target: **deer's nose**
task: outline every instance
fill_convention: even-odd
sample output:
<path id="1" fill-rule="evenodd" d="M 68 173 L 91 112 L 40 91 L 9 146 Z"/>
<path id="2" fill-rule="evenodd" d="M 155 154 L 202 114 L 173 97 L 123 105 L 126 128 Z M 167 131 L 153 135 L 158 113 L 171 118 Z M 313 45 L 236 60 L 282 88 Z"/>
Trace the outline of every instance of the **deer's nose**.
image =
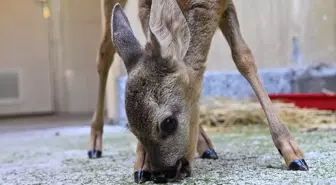
<path id="1" fill-rule="evenodd" d="M 166 183 L 171 181 L 176 178 L 178 170 L 178 168 L 170 168 L 168 169 L 167 169 L 163 171 L 153 171 L 152 173 L 153 177 L 153 181 L 156 183 Z"/>
<path id="2" fill-rule="evenodd" d="M 174 166 L 173 167 L 169 167 L 155 171 L 152 171 L 153 179 L 154 183 L 165 183 L 169 182 L 173 180 L 178 176 L 178 172 L 180 171 L 182 164 L 181 160 L 178 160 Z"/>

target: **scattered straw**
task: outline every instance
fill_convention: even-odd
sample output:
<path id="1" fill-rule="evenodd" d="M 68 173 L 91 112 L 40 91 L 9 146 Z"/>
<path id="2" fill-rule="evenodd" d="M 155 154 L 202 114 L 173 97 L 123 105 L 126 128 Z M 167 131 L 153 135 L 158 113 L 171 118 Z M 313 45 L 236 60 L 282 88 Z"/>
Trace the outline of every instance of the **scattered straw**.
<path id="1" fill-rule="evenodd" d="M 200 124 L 207 127 L 222 127 L 226 128 L 235 125 L 248 125 L 267 124 L 268 122 L 259 102 L 248 100 L 237 100 L 221 98 L 207 97 L 202 99 L 201 103 L 200 112 Z M 323 127 L 330 124 L 336 124 L 336 112 L 334 111 L 312 109 L 300 108 L 296 107 L 294 104 L 288 103 L 283 103 L 278 101 L 274 101 L 273 104 L 274 108 L 279 112 L 280 118 L 285 124 L 293 128 L 303 129 L 305 130 L 315 128 Z"/>

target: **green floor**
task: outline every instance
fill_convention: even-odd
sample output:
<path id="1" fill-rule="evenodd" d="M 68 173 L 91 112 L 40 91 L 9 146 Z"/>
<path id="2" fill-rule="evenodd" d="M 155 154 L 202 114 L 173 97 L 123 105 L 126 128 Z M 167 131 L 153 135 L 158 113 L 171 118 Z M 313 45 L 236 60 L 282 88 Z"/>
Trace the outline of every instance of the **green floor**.
<path id="1" fill-rule="evenodd" d="M 134 137 L 124 130 L 115 131 L 111 126 L 105 128 L 103 158 L 96 160 L 89 160 L 86 155 L 87 150 L 89 127 L 85 126 L 79 127 L 56 129 L 56 128 L 43 131 L 31 130 L 24 132 L 9 132 L 0 134 L 0 185 L 48 184 L 52 185 L 61 184 L 133 184 L 132 174 L 136 143 Z M 196 159 L 192 177 L 180 182 L 180 184 L 256 184 L 260 185 L 271 184 L 336 184 L 336 132 L 326 132 L 294 133 L 300 146 L 305 152 L 305 158 L 310 168 L 310 172 L 299 172 L 285 171 L 283 161 L 273 145 L 268 132 L 240 131 L 238 128 L 236 134 L 211 134 L 220 159 L 216 161 L 204 160 Z"/>

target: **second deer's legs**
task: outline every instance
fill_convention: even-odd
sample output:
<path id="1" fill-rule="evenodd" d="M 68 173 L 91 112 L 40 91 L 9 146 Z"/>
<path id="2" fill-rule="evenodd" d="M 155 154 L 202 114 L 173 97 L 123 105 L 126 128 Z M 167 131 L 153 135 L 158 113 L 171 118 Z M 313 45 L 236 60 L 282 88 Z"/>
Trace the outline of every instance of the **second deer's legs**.
<path id="1" fill-rule="evenodd" d="M 262 84 L 257 72 L 257 68 L 252 54 L 249 48 L 245 42 L 240 32 L 239 24 L 236 12 L 235 7 L 232 1 L 229 1 L 228 7 L 223 14 L 219 26 L 229 45 L 231 49 L 232 57 L 237 67 L 237 68 L 249 83 L 254 91 L 266 115 L 269 125 L 270 133 L 272 137 L 273 142 L 275 146 L 283 157 L 287 166 L 289 170 L 301 170 L 306 171 L 308 170 L 308 166 L 304 160 L 304 156 L 302 151 L 299 147 L 294 138 L 290 133 L 286 125 L 282 123 L 277 112 L 272 105 L 272 103 L 267 93 Z"/>
<path id="2" fill-rule="evenodd" d="M 102 154 L 102 139 L 104 122 L 104 109 L 105 105 L 104 105 L 106 85 L 108 73 L 111 65 L 112 65 L 113 59 L 115 52 L 111 39 L 111 29 L 110 27 L 111 15 L 113 7 L 116 3 L 120 3 L 123 7 L 126 4 L 127 0 L 104 0 L 104 18 L 103 22 L 104 24 L 103 37 L 101 41 L 97 57 L 97 68 L 99 76 L 99 85 L 98 98 L 94 115 L 92 119 L 91 129 L 90 134 L 90 139 L 88 153 L 89 158 L 100 158 Z"/>

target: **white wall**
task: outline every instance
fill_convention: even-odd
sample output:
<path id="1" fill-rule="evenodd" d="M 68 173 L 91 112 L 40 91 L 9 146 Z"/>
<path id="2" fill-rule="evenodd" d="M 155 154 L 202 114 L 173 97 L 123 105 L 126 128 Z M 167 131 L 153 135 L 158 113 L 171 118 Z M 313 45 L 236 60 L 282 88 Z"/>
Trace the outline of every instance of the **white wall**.
<path id="1" fill-rule="evenodd" d="M 48 22 L 42 17 L 42 7 L 32 1 L 8 0 L 0 0 L 0 83 L 0 91 L 4 92 L 13 89 L 7 94 L 12 95 L 17 94 L 17 97 L 8 98 L 8 96 L 0 98 L 0 115 L 17 114 L 25 114 L 47 112 L 53 111 L 52 91 L 51 70 L 49 57 L 48 26 Z M 19 80 L 8 80 L 8 73 L 17 76 Z"/>
<path id="2" fill-rule="evenodd" d="M 55 71 L 54 77 L 55 81 L 55 102 L 57 112 L 66 113 L 90 113 L 94 111 L 97 98 L 98 86 L 98 76 L 96 68 L 96 56 L 102 31 L 101 20 L 101 9 L 100 2 L 95 0 L 76 0 L 66 1 L 52 0 L 52 16 L 50 21 L 51 29 L 50 39 L 52 54 L 52 59 L 54 66 L 53 70 Z"/>
<path id="3" fill-rule="evenodd" d="M 287 0 L 283 1 L 269 0 L 234 0 L 236 7 L 242 33 L 244 38 L 252 51 L 259 69 L 266 68 L 275 68 L 288 66 L 294 64 L 292 60 L 292 40 L 293 36 L 298 37 L 300 44 L 299 46 L 302 52 L 302 61 L 306 63 L 311 62 L 331 62 L 336 63 L 336 28 L 335 24 L 336 20 L 336 2 L 333 0 L 324 0 L 323 2 L 314 0 Z M 207 71 L 222 71 L 237 70 L 232 60 L 230 50 L 221 32 L 217 30 L 212 42 L 208 59 Z M 117 113 L 115 102 L 116 94 L 114 90 L 115 86 L 114 82 L 116 77 L 122 75 L 126 75 L 124 67 L 117 56 L 113 68 L 110 72 L 109 78 L 108 95 L 108 116 L 113 119 Z M 144 38 L 137 16 L 137 1 L 130 1 L 126 8 L 126 13 L 134 30 L 136 35 L 144 42 Z"/>
<path id="4" fill-rule="evenodd" d="M 303 54 L 303 61 L 307 62 L 311 61 L 319 62 L 315 59 L 334 62 L 335 57 L 336 9 L 335 0 L 326 0 L 322 2 L 314 0 L 286 0 L 282 1 L 270 0 L 234 0 L 237 10 L 243 36 L 254 54 L 258 68 L 276 68 L 291 65 L 292 37 L 298 36 Z M 66 1 L 52 0 L 52 16 L 49 22 L 50 32 L 50 57 L 53 68 L 55 104 L 57 112 L 78 113 L 93 113 L 97 99 L 98 85 L 98 75 L 96 71 L 96 56 L 102 32 L 101 12 L 101 1 L 95 0 L 70 0 Z M 215 35 L 210 50 L 208 61 L 208 71 L 219 71 L 236 70 L 227 44 L 219 29 Z M 115 104 L 116 93 L 115 88 L 115 77 L 126 74 L 123 64 L 117 55 L 109 75 L 107 93 L 108 117 L 113 118 L 116 113 Z M 145 40 L 137 15 L 137 1 L 130 0 L 125 9 L 135 33 L 143 44 Z"/>

